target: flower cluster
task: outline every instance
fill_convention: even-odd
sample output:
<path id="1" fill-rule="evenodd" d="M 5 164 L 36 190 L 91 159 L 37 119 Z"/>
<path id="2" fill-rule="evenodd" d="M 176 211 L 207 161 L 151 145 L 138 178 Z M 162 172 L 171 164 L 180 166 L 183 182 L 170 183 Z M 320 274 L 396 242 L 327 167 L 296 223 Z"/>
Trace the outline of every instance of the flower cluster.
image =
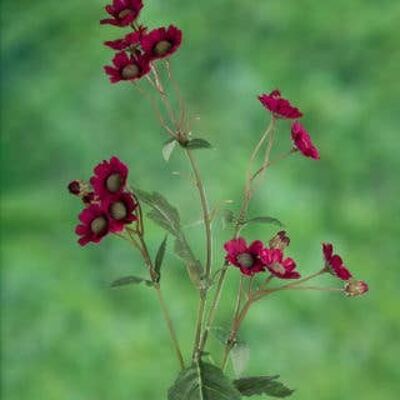
<path id="1" fill-rule="evenodd" d="M 142 0 L 113 0 L 112 4 L 104 8 L 111 17 L 100 21 L 101 24 L 109 24 L 120 27 L 131 27 L 134 31 L 127 34 L 122 38 L 111 41 L 106 41 L 104 44 L 117 52 L 112 60 L 113 66 L 108 65 L 103 68 L 109 77 L 111 83 L 116 83 L 122 81 L 134 81 L 139 79 L 148 74 L 151 70 L 151 65 L 154 61 L 166 58 L 173 54 L 180 47 L 182 40 L 182 32 L 176 27 L 172 25 L 168 27 L 162 27 L 149 31 L 147 27 L 138 24 L 137 22 L 143 6 Z"/>
<path id="2" fill-rule="evenodd" d="M 296 263 L 291 257 L 284 258 L 284 249 L 288 244 L 289 240 L 284 231 L 281 231 L 271 240 L 267 248 L 262 241 L 258 240 L 254 241 L 248 246 L 245 239 L 241 237 L 233 239 L 225 243 L 224 247 L 226 251 L 226 261 L 239 268 L 243 275 L 252 276 L 258 273 L 267 271 L 274 276 L 283 279 L 296 279 L 300 278 L 300 274 L 296 270 Z"/>
<path id="3" fill-rule="evenodd" d="M 136 212 L 138 204 L 133 193 L 128 190 L 126 186 L 128 171 L 127 166 L 120 161 L 117 157 L 113 157 L 108 161 L 103 161 L 94 168 L 94 174 L 90 179 L 89 183 L 76 180 L 72 181 L 68 186 L 70 193 L 80 197 L 83 201 L 85 207 L 79 215 L 80 222 L 75 231 L 80 237 L 78 241 L 80 245 L 84 246 L 90 242 L 97 243 L 101 241 L 108 233 L 120 233 L 125 227 L 138 219 Z"/>
<path id="4" fill-rule="evenodd" d="M 269 111 L 270 111 L 275 118 L 288 119 L 294 119 L 291 129 L 291 133 L 295 151 L 300 151 L 305 156 L 316 160 L 320 158 L 318 150 L 312 142 L 309 134 L 302 124 L 296 120 L 302 117 L 303 113 L 296 107 L 292 105 L 289 101 L 281 96 L 281 92 L 279 90 L 275 90 L 270 93 L 261 95 L 258 98 L 262 105 Z"/>

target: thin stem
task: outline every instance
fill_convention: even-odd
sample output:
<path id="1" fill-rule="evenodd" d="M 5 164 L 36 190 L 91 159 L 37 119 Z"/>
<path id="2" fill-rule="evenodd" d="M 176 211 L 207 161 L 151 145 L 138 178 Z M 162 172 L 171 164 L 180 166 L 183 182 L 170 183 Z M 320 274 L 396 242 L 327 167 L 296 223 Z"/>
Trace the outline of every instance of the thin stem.
<path id="1" fill-rule="evenodd" d="M 204 318 L 206 301 L 206 294 L 203 289 L 200 292 L 200 297 L 197 316 L 195 335 L 195 337 L 192 356 L 193 361 L 194 361 L 198 360 L 201 355 L 201 353 L 200 344 Z"/>

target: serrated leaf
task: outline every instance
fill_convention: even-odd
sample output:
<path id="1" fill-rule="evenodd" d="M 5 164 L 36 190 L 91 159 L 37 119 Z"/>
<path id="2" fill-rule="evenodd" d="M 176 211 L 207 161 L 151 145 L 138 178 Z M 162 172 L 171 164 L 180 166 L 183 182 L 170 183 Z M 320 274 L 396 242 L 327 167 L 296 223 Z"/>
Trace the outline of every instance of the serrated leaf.
<path id="1" fill-rule="evenodd" d="M 280 227 L 282 227 L 284 226 L 282 222 L 275 218 L 271 217 L 256 217 L 247 220 L 242 224 L 245 225 L 246 225 L 254 223 L 271 224 L 276 225 Z"/>
<path id="2" fill-rule="evenodd" d="M 186 148 L 191 149 L 197 149 L 212 148 L 212 145 L 206 140 L 199 138 L 196 138 L 189 140 L 185 145 Z"/>
<path id="3" fill-rule="evenodd" d="M 176 238 L 174 246 L 174 250 L 177 256 L 183 260 L 187 268 L 188 273 L 191 280 L 198 288 L 201 284 L 202 277 L 203 273 L 203 270 L 200 262 L 196 258 L 191 249 L 184 235 L 182 234 Z"/>
<path id="4" fill-rule="evenodd" d="M 246 344 L 242 342 L 237 342 L 231 350 L 230 355 L 234 372 L 236 377 L 240 377 L 243 373 L 247 366 L 250 356 L 250 352 L 249 348 Z"/>
<path id="5" fill-rule="evenodd" d="M 113 281 L 111 284 L 111 287 L 118 287 L 135 284 L 139 284 L 143 283 L 147 285 L 148 286 L 153 286 L 153 282 L 149 280 L 140 277 L 134 276 L 126 276 Z"/>
<path id="6" fill-rule="evenodd" d="M 239 392 L 232 383 L 223 373 L 221 369 L 211 364 L 202 362 L 198 362 L 187 368 L 180 373 L 174 384 L 168 391 L 168 400 L 241 400 L 241 395 Z"/>
<path id="7" fill-rule="evenodd" d="M 168 162 L 177 144 L 177 141 L 174 139 L 172 139 L 167 142 L 164 145 L 162 149 L 162 154 L 165 161 Z"/>
<path id="8" fill-rule="evenodd" d="M 148 193 L 138 189 L 135 189 L 135 193 L 137 197 L 153 209 L 146 215 L 156 223 L 160 226 L 168 231 L 175 236 L 179 235 L 181 229 L 180 222 L 180 218 L 177 209 L 173 206 L 160 194 L 156 192 Z"/>
<path id="9" fill-rule="evenodd" d="M 157 279 L 158 282 L 160 279 L 161 274 L 160 273 L 165 254 L 167 242 L 168 235 L 166 235 L 164 239 L 160 245 L 156 255 L 154 267 L 156 273 L 158 278 Z"/>
<path id="10" fill-rule="evenodd" d="M 241 378 L 234 381 L 234 385 L 243 396 L 249 397 L 255 395 L 260 395 L 264 394 L 273 397 L 282 398 L 290 396 L 294 391 L 288 388 L 280 382 L 276 381 L 279 377 L 279 375 L 275 376 L 262 376 Z"/>

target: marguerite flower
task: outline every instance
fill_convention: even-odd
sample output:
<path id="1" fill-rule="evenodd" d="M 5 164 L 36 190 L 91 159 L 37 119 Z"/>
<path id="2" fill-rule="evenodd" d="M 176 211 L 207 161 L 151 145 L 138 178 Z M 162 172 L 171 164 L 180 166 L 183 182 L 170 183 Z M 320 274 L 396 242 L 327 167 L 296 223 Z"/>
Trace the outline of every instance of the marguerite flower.
<path id="1" fill-rule="evenodd" d="M 92 204 L 84 209 L 79 216 L 80 223 L 75 230 L 76 234 L 80 236 L 78 242 L 82 247 L 90 242 L 99 243 L 109 232 L 109 219 L 107 213 L 97 204 Z"/>
<path id="2" fill-rule="evenodd" d="M 273 248 L 269 249 L 267 248 L 262 251 L 261 259 L 264 264 L 270 273 L 275 276 L 282 279 L 296 279 L 300 278 L 300 274 L 296 271 L 295 272 L 296 265 L 295 261 L 291 258 L 284 258 L 283 251 L 278 248 Z"/>
<path id="3" fill-rule="evenodd" d="M 319 159 L 319 153 L 317 148 L 313 144 L 310 137 L 304 126 L 297 121 L 292 124 L 291 131 L 292 139 L 294 143 L 296 149 L 300 151 L 304 155 L 311 158 L 315 159 Z"/>
<path id="4" fill-rule="evenodd" d="M 143 6 L 142 0 L 113 0 L 112 4 L 105 7 L 105 9 L 112 18 L 107 18 L 100 21 L 101 24 L 110 24 L 116 26 L 122 27 L 127 26 L 134 22 L 138 17 Z"/>
<path id="5" fill-rule="evenodd" d="M 153 30 L 147 34 L 143 35 L 141 39 L 141 44 L 144 51 L 147 56 L 152 60 L 159 59 L 167 57 L 171 55 L 178 49 L 181 44 L 182 40 L 182 31 L 172 25 L 167 28 L 164 27 Z"/>
<path id="6" fill-rule="evenodd" d="M 323 253 L 325 261 L 325 267 L 331 274 L 336 276 L 340 279 L 345 281 L 349 280 L 352 276 L 350 272 L 345 266 L 342 259 L 339 255 L 333 253 L 333 244 L 323 243 Z"/>
<path id="7" fill-rule="evenodd" d="M 259 96 L 258 98 L 265 108 L 269 110 L 275 117 L 279 118 L 294 119 L 299 118 L 303 115 L 298 108 L 294 106 L 286 99 L 281 97 L 281 94 L 279 90 L 275 90 L 268 94 L 264 94 Z"/>

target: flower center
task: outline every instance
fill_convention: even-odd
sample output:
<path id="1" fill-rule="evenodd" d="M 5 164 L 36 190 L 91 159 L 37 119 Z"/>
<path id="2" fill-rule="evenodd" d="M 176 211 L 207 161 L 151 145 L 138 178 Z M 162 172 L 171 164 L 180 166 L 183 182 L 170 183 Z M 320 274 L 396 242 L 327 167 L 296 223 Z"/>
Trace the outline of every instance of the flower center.
<path id="1" fill-rule="evenodd" d="M 101 216 L 98 217 L 94 219 L 93 219 L 90 225 L 90 228 L 93 233 L 97 235 L 100 234 L 106 230 L 107 226 L 107 221 L 105 217 Z"/>
<path id="2" fill-rule="evenodd" d="M 127 9 L 122 10 L 118 15 L 118 18 L 123 19 L 131 13 L 131 10 Z"/>
<path id="3" fill-rule="evenodd" d="M 110 210 L 111 216 L 116 220 L 120 220 L 124 219 L 127 215 L 127 211 L 126 207 L 124 203 L 119 201 L 120 202 L 116 202 L 111 205 Z"/>
<path id="4" fill-rule="evenodd" d="M 285 269 L 282 265 L 278 263 L 273 263 L 275 264 L 272 264 L 270 268 L 275 272 L 282 275 L 285 274 L 286 270 Z"/>
<path id="5" fill-rule="evenodd" d="M 166 54 L 172 47 L 172 43 L 166 40 L 162 40 L 155 45 L 154 49 L 154 53 L 157 55 L 161 56 Z"/>
<path id="6" fill-rule="evenodd" d="M 249 268 L 253 266 L 254 262 L 254 257 L 250 254 L 246 253 L 242 253 L 237 257 L 237 261 L 244 267 Z"/>
<path id="7" fill-rule="evenodd" d="M 121 174 L 115 173 L 109 176 L 106 181 L 106 186 L 107 190 L 113 193 L 117 192 L 121 187 L 122 183 L 122 179 L 120 175 Z"/>
<path id="8" fill-rule="evenodd" d="M 140 71 L 138 66 L 134 64 L 130 64 L 126 66 L 123 69 L 121 74 L 124 79 L 130 79 L 134 78 L 138 75 Z"/>

